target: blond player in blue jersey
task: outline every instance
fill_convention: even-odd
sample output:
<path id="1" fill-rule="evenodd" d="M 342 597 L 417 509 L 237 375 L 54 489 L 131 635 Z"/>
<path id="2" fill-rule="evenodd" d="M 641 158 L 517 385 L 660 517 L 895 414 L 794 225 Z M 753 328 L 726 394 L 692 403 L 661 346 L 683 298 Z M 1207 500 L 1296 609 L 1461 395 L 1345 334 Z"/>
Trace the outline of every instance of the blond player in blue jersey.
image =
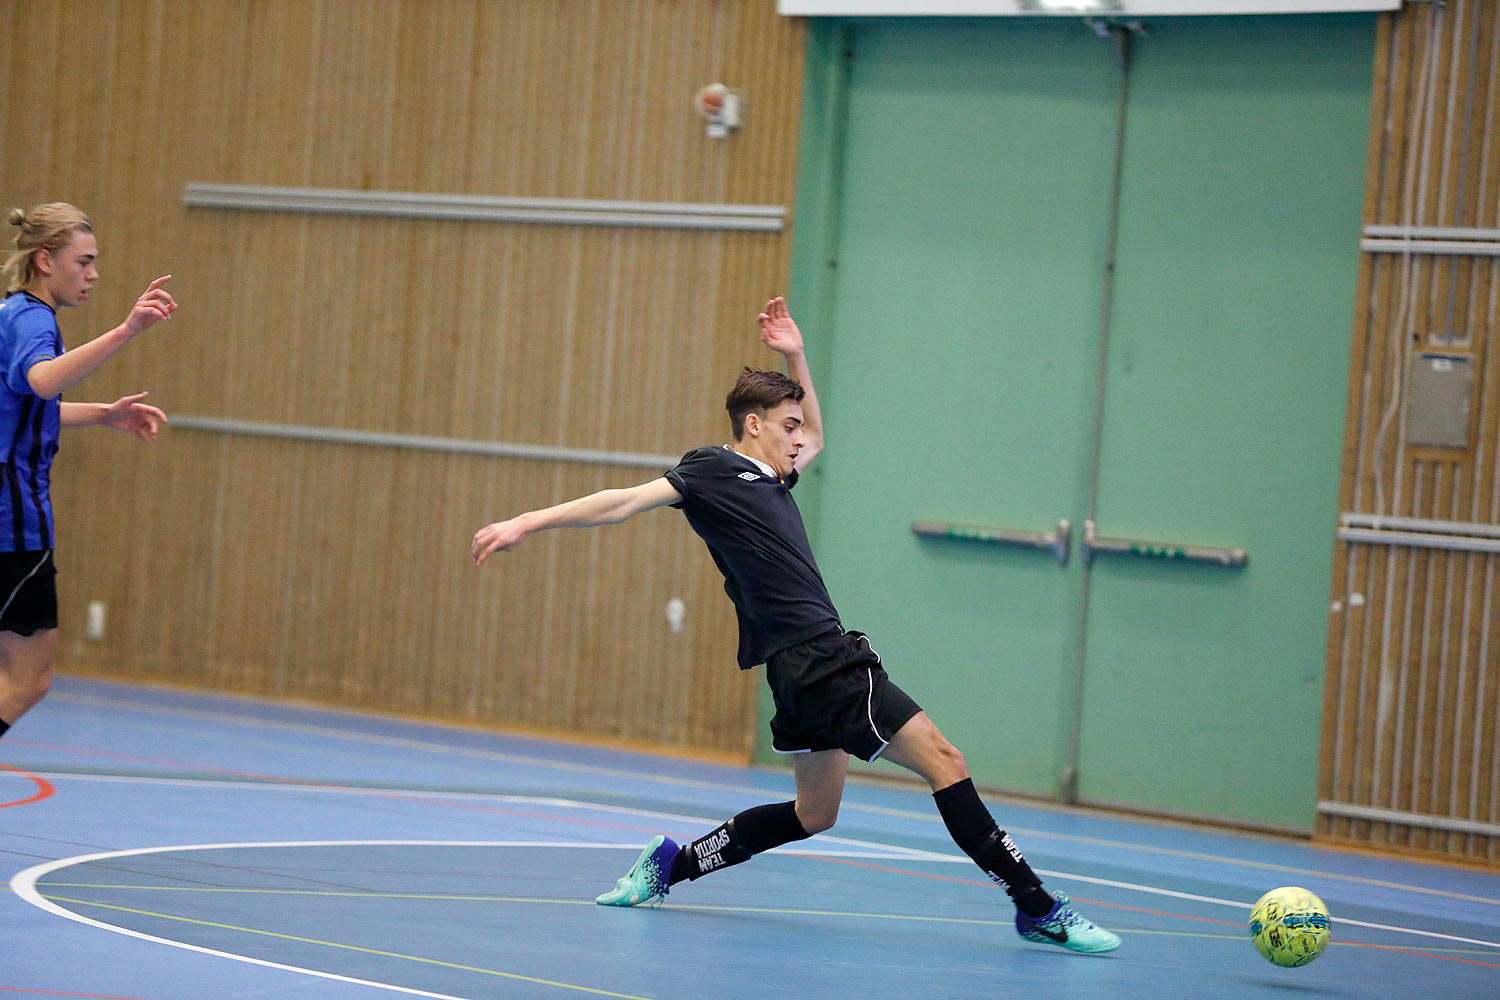
<path id="1" fill-rule="evenodd" d="M 122 324 L 70 352 L 64 349 L 56 317 L 58 309 L 83 304 L 97 279 L 98 246 L 88 217 L 76 207 L 60 202 L 13 210 L 6 220 L 18 230 L 3 268 L 7 294 L 0 306 L 0 448 L 5 449 L 0 471 L 0 736 L 43 697 L 50 688 L 52 663 L 57 644 L 58 611 L 53 556 L 55 533 L 50 497 L 50 471 L 61 427 L 106 426 L 152 442 L 165 415 L 138 393 L 108 404 L 61 402 L 61 394 L 91 374 L 133 338 L 172 314 L 178 305 L 162 286 L 170 275 L 152 281 Z"/>

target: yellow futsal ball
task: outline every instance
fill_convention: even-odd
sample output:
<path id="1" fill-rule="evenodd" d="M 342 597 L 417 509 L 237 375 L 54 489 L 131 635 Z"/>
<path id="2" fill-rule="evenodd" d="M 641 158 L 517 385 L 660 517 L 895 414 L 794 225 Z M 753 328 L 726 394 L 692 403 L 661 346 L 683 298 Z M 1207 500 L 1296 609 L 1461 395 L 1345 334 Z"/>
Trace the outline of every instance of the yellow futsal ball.
<path id="1" fill-rule="evenodd" d="M 1252 941 L 1263 956 L 1275 964 L 1285 967 L 1297 967 L 1310 963 L 1323 951 L 1330 939 L 1330 917 L 1326 907 L 1319 897 L 1307 890 L 1297 887 L 1281 887 L 1268 892 L 1257 901 L 1252 911 L 1249 925 Z"/>

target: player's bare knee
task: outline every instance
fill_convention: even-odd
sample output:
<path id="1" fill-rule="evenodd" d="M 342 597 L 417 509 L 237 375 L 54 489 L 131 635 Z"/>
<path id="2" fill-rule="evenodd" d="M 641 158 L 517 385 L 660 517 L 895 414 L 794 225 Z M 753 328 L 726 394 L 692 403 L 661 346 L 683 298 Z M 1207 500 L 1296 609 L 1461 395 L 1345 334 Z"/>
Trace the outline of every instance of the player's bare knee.
<path id="1" fill-rule="evenodd" d="M 832 828 L 836 824 L 838 816 L 838 806 L 828 809 L 805 807 L 799 804 L 797 808 L 798 820 L 809 835 L 820 833 Z"/>
<path id="2" fill-rule="evenodd" d="M 815 834 L 827 831 L 836 824 L 838 816 L 837 810 L 830 813 L 820 814 L 810 824 L 804 823 L 804 829 L 810 834 Z"/>
<path id="3" fill-rule="evenodd" d="M 51 664 L 40 668 L 12 674 L 13 690 L 21 702 L 23 712 L 28 711 L 47 696 L 52 684 L 52 676 Z"/>
<path id="4" fill-rule="evenodd" d="M 960 781 L 969 776 L 965 759 L 960 751 L 952 744 L 944 738 L 939 737 L 936 752 L 942 774 L 949 782 Z"/>
<path id="5" fill-rule="evenodd" d="M 35 701 L 39 701 L 50 692 L 53 677 L 52 666 L 49 662 L 34 675 L 31 686 L 31 693 Z"/>

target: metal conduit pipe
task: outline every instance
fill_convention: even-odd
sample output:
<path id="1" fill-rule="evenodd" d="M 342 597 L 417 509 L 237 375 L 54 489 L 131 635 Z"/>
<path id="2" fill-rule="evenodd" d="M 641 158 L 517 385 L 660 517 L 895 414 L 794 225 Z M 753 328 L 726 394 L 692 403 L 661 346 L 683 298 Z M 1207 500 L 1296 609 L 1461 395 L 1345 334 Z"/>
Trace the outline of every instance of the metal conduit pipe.
<path id="1" fill-rule="evenodd" d="M 1401 240 L 1448 240 L 1472 242 L 1483 241 L 1500 242 L 1500 228 L 1484 228 L 1474 227 L 1371 224 L 1363 227 L 1362 234 L 1365 238 Z"/>
<path id="2" fill-rule="evenodd" d="M 1496 559 L 1484 559 L 1484 596 L 1479 600 L 1480 635 L 1474 682 L 1476 697 L 1472 712 L 1475 717 L 1471 726 L 1469 780 L 1467 816 L 1477 816 L 1485 724 L 1480 716 L 1482 692 L 1489 690 L 1488 641 L 1492 620 L 1494 571 Z M 1488 305 L 1478 302 L 1478 284 L 1471 285 L 1469 311 L 1471 317 L 1486 314 L 1494 316 L 1497 304 L 1496 273 L 1498 260 L 1489 261 L 1491 276 Z M 1476 447 L 1469 509 L 1477 512 L 1481 506 L 1485 456 L 1481 448 Z M 1481 155 L 1476 191 L 1490 191 L 1490 179 L 1493 162 L 1487 143 Z M 1468 663 L 1474 615 L 1470 603 L 1465 601 L 1461 663 Z M 1492 508 L 1490 522 L 1500 522 L 1500 463 L 1491 461 L 1495 481 L 1491 485 Z M 1479 112 L 1486 122 L 1495 121 L 1497 88 L 1486 87 L 1485 106 Z M 1464 594 L 1474 593 L 1476 556 L 1466 556 Z M 1489 63 L 1493 67 L 1500 58 L 1500 32 L 1491 31 Z M 1458 782 L 1460 769 L 1455 766 L 1451 777 L 1449 803 L 1459 804 Z M 1500 229 L 1470 231 L 1478 238 L 1500 240 Z M 1468 832 L 1464 849 L 1466 854 L 1474 853 L 1476 832 Z M 1462 745 L 1457 726 L 1464 716 L 1460 713 L 1455 716 L 1454 751 Z M 1491 821 L 1500 819 L 1500 808 L 1491 792 Z M 1479 404 L 1483 413 L 1484 395 L 1495 390 L 1495 386 L 1481 384 Z M 1492 769 L 1500 776 L 1500 765 L 1492 764 Z M 1476 44 L 1480 30 L 1476 28 Z M 1475 212 L 1476 220 L 1483 216 Z"/>
<path id="3" fill-rule="evenodd" d="M 1393 517 L 1367 513 L 1345 512 L 1340 515 L 1340 526 L 1352 528 L 1365 528 L 1382 531 L 1409 531 L 1478 538 L 1500 538 L 1500 524 L 1494 523 L 1408 517 Z"/>
<path id="4" fill-rule="evenodd" d="M 1383 731 L 1390 717 L 1392 693 L 1400 691 L 1399 698 L 1405 698 L 1405 654 L 1397 666 L 1392 663 L 1397 548 L 1387 549 L 1384 590 L 1379 609 L 1364 617 L 1367 630 L 1378 619 L 1380 651 L 1378 665 L 1370 662 L 1371 637 L 1367 632 L 1361 645 L 1357 699 L 1354 711 L 1354 739 L 1350 761 L 1336 761 L 1335 788 L 1343 778 L 1343 765 L 1354 766 L 1368 753 L 1372 763 L 1370 788 L 1383 786 L 1383 744 L 1375 738 L 1371 747 L 1364 746 L 1367 734 Z M 1386 337 L 1388 368 L 1392 376 L 1392 396 L 1375 432 L 1373 448 L 1374 507 L 1378 510 L 1401 510 L 1405 448 L 1404 436 L 1395 435 L 1395 477 L 1388 507 L 1383 474 L 1387 438 L 1400 411 L 1409 357 L 1406 334 L 1416 307 L 1415 270 L 1419 265 L 1408 244 L 1403 248 L 1397 305 Z M 1413 105 L 1415 109 L 1407 136 L 1401 209 L 1404 225 L 1418 225 L 1417 212 L 1426 204 L 1432 152 L 1432 129 L 1437 86 L 1439 35 L 1443 22 L 1443 8 L 1433 7 L 1424 12 L 1425 34 Z M 1408 588 L 1402 623 L 1402 645 L 1409 648 L 1413 593 Z M 1378 696 L 1372 720 L 1365 717 L 1372 683 Z"/>
<path id="5" fill-rule="evenodd" d="M 1402 546 L 1484 553 L 1500 553 L 1500 538 L 1457 536 L 1434 533 L 1390 531 L 1360 528 L 1340 528 L 1336 535 L 1342 541 L 1393 546 Z"/>
<path id="6" fill-rule="evenodd" d="M 663 470 L 674 467 L 680 456 L 476 440 L 253 421 L 194 415 L 173 415 L 170 424 L 173 428 L 309 442 L 399 448 L 479 456 L 524 458 L 619 466 L 632 466 Z"/>
<path id="7" fill-rule="evenodd" d="M 768 231 L 781 231 L 786 224 L 784 206 L 543 198 L 265 186 L 192 182 L 183 187 L 182 202 L 189 207 L 386 217 L 636 227 Z"/>
<path id="8" fill-rule="evenodd" d="M 1320 814 L 1385 823 L 1490 836 L 1500 836 L 1500 824 L 1380 808 L 1325 800 L 1317 802 L 1317 810 Z"/>

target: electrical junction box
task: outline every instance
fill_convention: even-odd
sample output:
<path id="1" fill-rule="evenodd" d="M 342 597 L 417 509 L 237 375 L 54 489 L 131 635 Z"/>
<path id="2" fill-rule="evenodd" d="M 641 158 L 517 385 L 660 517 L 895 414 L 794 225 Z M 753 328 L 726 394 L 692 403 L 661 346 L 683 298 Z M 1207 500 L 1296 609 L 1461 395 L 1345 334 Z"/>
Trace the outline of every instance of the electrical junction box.
<path id="1" fill-rule="evenodd" d="M 1407 420 L 1407 444 L 1459 448 L 1468 448 L 1473 377 L 1472 359 L 1466 355 L 1419 353 L 1412 365 Z"/>

